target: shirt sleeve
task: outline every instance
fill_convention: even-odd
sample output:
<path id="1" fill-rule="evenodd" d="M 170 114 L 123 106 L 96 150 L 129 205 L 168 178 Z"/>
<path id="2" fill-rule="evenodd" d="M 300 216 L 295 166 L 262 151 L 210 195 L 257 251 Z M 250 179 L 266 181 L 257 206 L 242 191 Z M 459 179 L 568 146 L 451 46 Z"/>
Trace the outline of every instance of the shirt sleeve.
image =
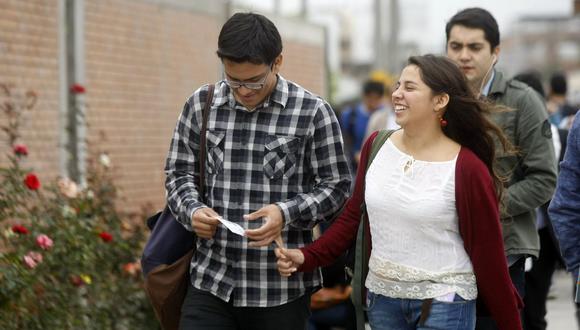
<path id="1" fill-rule="evenodd" d="M 167 202 L 170 209 L 178 221 L 188 230 L 192 231 L 191 222 L 192 215 L 196 210 L 206 206 L 200 201 L 198 193 L 200 165 L 199 164 L 198 155 L 200 151 L 199 141 L 200 133 L 200 125 L 202 118 L 202 109 L 203 105 L 201 101 L 207 99 L 207 85 L 197 91 L 187 100 L 179 117 L 174 131 L 166 161 L 165 169 L 166 179 L 165 183 L 167 195 Z"/>
<path id="2" fill-rule="evenodd" d="M 364 192 L 366 173 L 366 166 L 359 166 L 357 171 L 355 187 L 352 195 L 348 200 L 344 208 L 338 217 L 328 229 L 316 240 L 310 245 L 301 249 L 305 257 L 305 262 L 300 266 L 299 271 L 313 271 L 316 267 L 328 265 L 332 263 L 350 247 L 356 238 L 362 214 L 361 206 L 364 201 Z M 373 141 L 377 135 L 376 131 L 367 140 L 363 146 L 361 153 L 361 164 L 367 164 L 369 155 Z"/>
<path id="3" fill-rule="evenodd" d="M 319 221 L 331 218 L 343 205 L 350 192 L 351 177 L 344 151 L 342 137 L 339 124 L 335 114 L 331 107 L 325 101 L 319 101 L 318 109 L 314 117 L 312 133 L 307 142 L 311 145 L 305 149 L 309 151 L 309 166 L 312 172 L 310 176 L 314 183 L 311 192 L 298 194 L 290 200 L 276 203 L 282 211 L 286 224 L 300 228 L 313 228 Z"/>

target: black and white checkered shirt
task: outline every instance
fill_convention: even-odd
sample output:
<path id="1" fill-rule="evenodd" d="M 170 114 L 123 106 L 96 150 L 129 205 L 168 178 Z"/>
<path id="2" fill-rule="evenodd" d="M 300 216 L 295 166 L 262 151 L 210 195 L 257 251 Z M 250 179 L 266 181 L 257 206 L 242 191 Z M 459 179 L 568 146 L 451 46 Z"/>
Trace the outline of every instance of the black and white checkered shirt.
<path id="1" fill-rule="evenodd" d="M 351 179 L 343 148 L 339 124 L 331 107 L 323 100 L 279 75 L 276 87 L 264 103 L 251 112 L 236 102 L 230 88 L 223 82 L 217 83 L 208 121 L 207 141 L 206 188 L 205 204 L 199 201 L 197 192 L 199 140 L 203 106 L 207 96 L 207 86 L 200 88 L 186 102 L 174 132 L 166 164 L 168 204 L 180 223 L 190 231 L 192 214 L 198 209 L 207 205 L 228 220 L 235 222 L 248 229 L 254 229 L 263 225 L 262 221 L 245 221 L 242 217 L 267 205 L 275 203 L 282 209 L 285 224 L 281 235 L 288 248 L 299 248 L 313 241 L 311 228 L 319 221 L 329 218 L 341 207 L 349 192 Z M 232 299 L 235 306 L 266 307 L 281 305 L 297 298 L 320 283 L 319 273 L 298 273 L 288 278 L 280 276 L 277 270 L 273 244 L 259 248 L 248 247 L 248 238 L 233 234 L 223 226 L 219 226 L 215 235 L 211 240 L 197 239 L 197 251 L 191 263 L 193 286 L 208 291 L 225 301 Z"/>

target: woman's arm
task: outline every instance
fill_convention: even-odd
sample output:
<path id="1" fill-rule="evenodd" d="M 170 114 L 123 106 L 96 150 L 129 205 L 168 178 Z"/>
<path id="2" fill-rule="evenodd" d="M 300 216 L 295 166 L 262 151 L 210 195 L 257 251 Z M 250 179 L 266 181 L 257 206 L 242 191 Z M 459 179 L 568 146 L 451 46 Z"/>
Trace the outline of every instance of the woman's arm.
<path id="1" fill-rule="evenodd" d="M 304 263 L 297 269 L 300 271 L 312 271 L 317 267 L 329 265 L 333 262 L 349 248 L 355 239 L 361 218 L 361 206 L 364 201 L 364 186 L 366 171 L 366 166 L 373 142 L 378 133 L 374 132 L 369 138 L 363 146 L 361 153 L 361 160 L 357 172 L 353 194 L 347 201 L 344 209 L 338 217 L 329 228 L 325 231 L 321 237 L 308 246 L 300 249 L 304 255 Z"/>
<path id="2" fill-rule="evenodd" d="M 485 165 L 470 151 L 462 149 L 458 163 L 456 174 L 456 200 L 459 219 L 459 227 L 466 251 L 470 257 L 478 286 L 478 292 L 500 329 L 522 329 L 518 308 L 523 306 L 509 275 L 499 217 L 499 209 L 493 181 Z"/>

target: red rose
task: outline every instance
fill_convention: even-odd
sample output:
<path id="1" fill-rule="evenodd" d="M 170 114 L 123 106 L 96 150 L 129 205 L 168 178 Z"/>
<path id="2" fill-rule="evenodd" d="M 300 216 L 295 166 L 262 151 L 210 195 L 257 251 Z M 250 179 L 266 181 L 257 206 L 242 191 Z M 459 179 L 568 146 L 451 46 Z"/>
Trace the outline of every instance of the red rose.
<path id="1" fill-rule="evenodd" d="M 71 93 L 76 94 L 82 94 L 86 92 L 86 90 L 84 86 L 80 84 L 76 83 L 70 87 L 70 89 Z"/>
<path id="2" fill-rule="evenodd" d="M 28 154 L 28 150 L 25 144 L 15 144 L 13 148 L 13 152 L 18 156 L 27 156 Z"/>
<path id="3" fill-rule="evenodd" d="M 106 232 L 101 232 L 100 234 L 99 232 L 99 236 L 104 242 L 108 242 L 112 241 L 113 237 L 110 233 Z"/>
<path id="4" fill-rule="evenodd" d="M 33 173 L 29 173 L 25 178 L 24 182 L 28 189 L 33 190 L 37 190 L 39 189 L 41 185 L 39 180 L 37 176 Z"/>
<path id="5" fill-rule="evenodd" d="M 28 234 L 29 232 L 27 228 L 22 225 L 15 225 L 12 227 L 12 231 L 15 233 L 22 234 Z"/>

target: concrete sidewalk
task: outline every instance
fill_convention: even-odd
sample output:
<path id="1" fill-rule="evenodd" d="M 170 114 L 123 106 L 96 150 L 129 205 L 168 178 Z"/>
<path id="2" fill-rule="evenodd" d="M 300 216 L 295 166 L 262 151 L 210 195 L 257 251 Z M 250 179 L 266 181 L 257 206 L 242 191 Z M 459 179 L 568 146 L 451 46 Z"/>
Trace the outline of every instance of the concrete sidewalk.
<path id="1" fill-rule="evenodd" d="M 553 281 L 549 296 L 549 297 L 553 298 L 548 300 L 547 309 L 547 330 L 580 330 L 575 315 L 575 306 L 572 299 L 573 282 L 571 274 L 559 269 L 554 275 Z"/>

